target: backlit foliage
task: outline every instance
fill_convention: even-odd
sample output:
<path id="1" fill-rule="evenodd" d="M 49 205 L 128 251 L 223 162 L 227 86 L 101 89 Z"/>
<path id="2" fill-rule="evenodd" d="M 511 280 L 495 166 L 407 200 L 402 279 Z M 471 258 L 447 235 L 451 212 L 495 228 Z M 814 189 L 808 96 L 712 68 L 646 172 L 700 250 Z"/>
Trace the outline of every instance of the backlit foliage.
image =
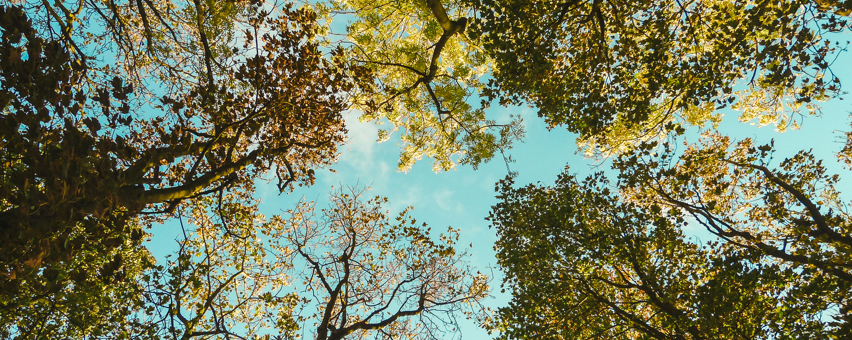
<path id="1" fill-rule="evenodd" d="M 74 10 L 94 17 L 91 22 L 79 22 L 74 15 L 56 18 L 52 13 L 68 9 L 61 3 L 25 12 L 29 4 L 0 6 L 3 39 L 0 48 L 2 115 L 0 119 L 0 176 L 3 184 L 0 193 L 0 241 L 3 251 L 0 255 L 0 304 L 5 307 L 0 313 L 5 323 L 41 313 L 63 315 L 54 294 L 64 292 L 99 295 L 106 288 L 77 289 L 86 280 L 75 272 L 102 273 L 102 283 L 132 281 L 140 269 L 120 261 L 120 253 L 142 251 L 138 245 L 144 233 L 140 226 L 169 217 L 186 199 L 230 192 L 251 196 L 256 176 L 269 172 L 277 177 L 280 191 L 314 183 L 314 169 L 332 163 L 346 135 L 341 112 L 350 106 L 345 94 L 358 86 L 369 86 L 369 71 L 349 62 L 341 49 L 323 53 L 315 42 L 316 16 L 311 10 L 282 7 L 270 14 L 258 4 L 240 4 L 245 27 L 226 20 L 231 30 L 242 30 L 246 36 L 261 32 L 224 55 L 195 55 L 203 63 L 218 64 L 228 72 L 227 79 L 212 73 L 194 78 L 173 77 L 177 84 L 165 83 L 166 94 L 156 98 L 142 90 L 136 98 L 137 85 L 156 78 L 139 78 L 124 71 L 115 71 L 77 46 L 91 42 L 70 33 L 83 33 L 98 23 L 98 11 L 112 14 L 105 17 L 125 21 L 113 3 L 83 2 Z M 106 31 L 116 46 L 136 38 L 128 30 Z M 185 54 L 199 50 L 186 48 L 161 57 L 188 68 L 181 60 Z M 202 15 L 198 32 L 205 32 L 204 20 L 217 20 Z M 138 62 L 130 56 L 117 55 L 122 63 Z M 109 310 L 112 300 L 99 307 Z"/>
<path id="2" fill-rule="evenodd" d="M 483 86 L 483 77 L 489 72 L 490 60 L 485 51 L 467 37 L 465 30 L 473 12 L 456 1 L 422 0 L 397 0 L 382 2 L 363 0 L 334 0 L 328 6 L 335 12 L 356 17 L 346 28 L 346 45 L 356 61 L 374 71 L 377 81 L 377 92 L 360 94 L 356 99 L 357 107 L 371 112 L 362 113 L 361 120 L 391 125 L 380 130 L 379 141 L 386 141 L 398 134 L 402 142 L 398 169 L 406 171 L 417 161 L 424 157 L 432 158 L 435 171 L 452 169 L 456 164 L 470 165 L 474 167 L 511 148 L 511 143 L 524 137 L 520 117 L 515 114 L 502 122 L 486 116 L 487 103 L 478 103 Z"/>
<path id="3" fill-rule="evenodd" d="M 513 301 L 500 311 L 499 331 L 504 339 L 542 337 L 559 339 L 590 338 L 779 339 L 842 339 L 850 330 L 849 312 L 852 307 L 852 237 L 852 220 L 834 185 L 838 175 L 828 175 L 820 161 L 803 151 L 772 166 L 772 145 L 754 146 L 750 140 L 735 143 L 713 132 L 678 156 L 668 143 L 660 148 L 645 144 L 614 162 L 620 179 L 615 187 L 599 174 L 580 182 L 568 174 L 560 176 L 555 186 L 532 185 L 514 189 L 510 178 L 499 186 L 500 198 L 490 217 L 501 238 L 497 244 L 499 264 L 508 272 L 505 284 L 513 292 Z M 683 235 L 692 226 L 702 227 L 712 236 L 688 239 Z"/>
<path id="4" fill-rule="evenodd" d="M 796 124 L 803 114 L 814 114 L 818 108 L 814 104 L 839 94 L 839 80 L 829 69 L 836 50 L 846 47 L 831 40 L 830 33 L 848 31 L 849 2 L 796 0 L 788 1 L 732 1 L 698 0 L 676 1 L 617 1 L 595 0 L 554 1 L 504 0 L 465 0 L 478 14 L 468 33 L 483 40 L 482 46 L 493 60 L 493 77 L 485 92 L 487 96 L 508 104 L 533 103 L 550 127 L 562 126 L 581 135 L 580 142 L 591 154 L 620 154 L 643 141 L 659 139 L 671 132 L 670 123 L 688 122 L 697 126 L 716 121 L 718 113 L 705 114 L 699 121 L 690 112 L 709 106 L 718 110 L 732 105 L 742 112 L 742 120 L 756 120 L 760 125 L 774 124 L 781 130 Z"/>

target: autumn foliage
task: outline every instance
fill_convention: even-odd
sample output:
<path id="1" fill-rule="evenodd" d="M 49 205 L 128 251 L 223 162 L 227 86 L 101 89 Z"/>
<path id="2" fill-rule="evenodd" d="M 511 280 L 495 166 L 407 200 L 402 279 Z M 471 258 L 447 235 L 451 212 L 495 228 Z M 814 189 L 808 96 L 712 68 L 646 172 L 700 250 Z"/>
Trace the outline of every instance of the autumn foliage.
<path id="1" fill-rule="evenodd" d="M 749 1 L 465 0 L 333 0 L 298 3 L 251 0 L 209 1 L 96 0 L 62 1 L 24 0 L 0 3 L 0 324 L 2 338 L 296 338 L 303 326 L 316 338 L 434 339 L 457 336 L 457 316 L 474 319 L 500 339 L 739 339 L 846 338 L 852 331 L 852 225 L 835 170 L 806 149 L 775 160 L 776 147 L 724 136 L 719 126 L 724 116 L 738 110 L 740 120 L 783 130 L 797 128 L 808 116 L 821 114 L 819 103 L 843 94 L 832 64 L 844 48 L 837 37 L 848 32 L 852 2 L 820 0 Z M 264 179 L 286 194 L 315 182 L 318 170 L 333 165 L 347 136 L 343 112 L 358 112 L 361 121 L 380 123 L 379 141 L 398 140 L 400 172 L 428 157 L 435 172 L 480 165 L 496 158 L 512 164 L 511 148 L 526 133 L 519 114 L 494 117 L 493 104 L 533 106 L 548 129 L 563 128 L 577 135 L 579 149 L 612 169 L 581 180 L 567 170 L 551 185 L 517 185 L 515 171 L 496 185 L 498 200 L 488 218 L 499 239 L 494 248 L 510 302 L 493 314 L 481 303 L 489 294 L 490 278 L 467 265 L 468 254 L 454 246 L 460 231 L 434 236 L 406 210 L 391 216 L 381 196 L 369 200 L 360 188 L 333 192 L 329 209 L 317 211 L 312 201 L 269 217 L 259 213 L 256 185 Z M 152 225 L 166 223 L 181 229 L 175 253 L 158 262 L 148 249 Z M 852 133 L 846 133 L 839 161 L 852 164 Z M 689 234 L 697 229 L 710 238 L 701 240 Z"/>

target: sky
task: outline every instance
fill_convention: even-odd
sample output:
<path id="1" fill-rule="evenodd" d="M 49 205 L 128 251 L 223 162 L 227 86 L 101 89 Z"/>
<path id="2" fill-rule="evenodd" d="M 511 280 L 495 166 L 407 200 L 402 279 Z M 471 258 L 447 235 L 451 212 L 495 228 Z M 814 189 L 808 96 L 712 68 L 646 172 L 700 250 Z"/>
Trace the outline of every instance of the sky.
<path id="1" fill-rule="evenodd" d="M 388 197 L 389 203 L 386 207 L 392 216 L 409 206 L 415 207 L 409 215 L 428 224 L 434 232 L 444 231 L 450 226 L 461 231 L 458 247 L 468 249 L 471 265 L 484 273 L 493 274 L 492 289 L 498 294 L 502 277 L 495 261 L 494 244 L 497 236 L 485 219 L 492 205 L 496 203 L 494 184 L 508 174 L 506 164 L 499 155 L 489 163 L 480 166 L 477 171 L 463 165 L 446 172 L 434 172 L 429 159 L 420 160 L 407 174 L 396 170 L 400 147 L 393 138 L 383 143 L 376 143 L 378 127 L 373 123 L 362 123 L 357 120 L 357 112 L 350 112 L 346 118 L 349 140 L 342 148 L 340 159 L 333 168 L 336 172 L 318 171 L 316 184 L 308 189 L 300 188 L 290 194 L 279 195 L 274 185 L 259 188 L 258 195 L 264 203 L 260 210 L 268 216 L 293 207 L 302 198 L 318 202 L 318 208 L 327 205 L 326 197 L 333 187 L 358 185 L 371 187 L 370 196 L 378 195 Z M 518 183 L 528 183 L 540 180 L 544 183 L 552 182 L 567 165 L 580 174 L 591 173 L 591 161 L 576 153 L 575 136 L 561 129 L 549 131 L 530 107 L 499 108 L 497 115 L 520 112 L 526 124 L 527 138 L 512 149 L 511 154 L 517 161 L 509 164 L 511 170 L 519 172 Z M 483 339 L 490 338 L 484 330 L 465 322 L 462 326 L 462 337 L 466 339 Z M 504 293 L 484 301 L 486 305 L 494 308 L 507 304 L 510 297 Z"/>

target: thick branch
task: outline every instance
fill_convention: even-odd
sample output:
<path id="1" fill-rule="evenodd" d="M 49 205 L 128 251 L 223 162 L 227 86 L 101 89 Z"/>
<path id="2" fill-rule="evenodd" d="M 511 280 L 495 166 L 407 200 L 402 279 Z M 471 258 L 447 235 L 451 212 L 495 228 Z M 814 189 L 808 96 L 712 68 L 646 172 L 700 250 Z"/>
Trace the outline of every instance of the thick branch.
<path id="1" fill-rule="evenodd" d="M 344 250 L 344 254 L 339 257 L 343 265 L 344 275 L 330 294 L 328 302 L 326 304 L 324 314 L 321 322 L 317 330 L 317 340 L 324 340 L 329 329 L 333 329 L 330 339 L 338 339 L 336 334 L 346 329 L 346 328 L 334 331 L 331 322 L 332 314 L 339 295 L 344 285 L 348 284 L 350 272 L 349 258 L 355 246 L 355 236 L 353 233 L 351 244 Z M 344 300 L 341 308 L 346 308 Z M 345 320 L 342 321 L 345 325 Z"/>
<path id="2" fill-rule="evenodd" d="M 453 24 L 450 20 L 440 0 L 426 0 L 427 4 L 432 12 L 433 15 L 441 26 L 445 32 L 452 29 Z"/>
<path id="3" fill-rule="evenodd" d="M 142 0 L 136 0 L 136 4 L 142 21 L 147 43 L 147 49 L 149 53 L 152 53 L 153 43 L 153 37 L 152 39 L 153 34 L 151 28 L 146 12 L 143 5 Z"/>
<path id="4" fill-rule="evenodd" d="M 220 179 L 243 169 L 257 160 L 263 153 L 259 150 L 255 150 L 248 155 L 235 162 L 229 164 L 219 168 L 204 175 L 195 180 L 180 186 L 158 189 L 145 190 L 137 186 L 129 186 L 123 187 L 123 191 L 122 204 L 126 206 L 137 203 L 146 204 L 160 203 L 176 199 L 187 198 L 199 192 Z M 265 154 L 274 154 L 284 152 L 289 149 L 290 145 L 274 150 Z"/>
<path id="5" fill-rule="evenodd" d="M 852 237 L 840 234 L 828 226 L 823 215 L 819 212 L 819 208 L 805 195 L 794 187 L 776 176 L 766 167 L 758 165 L 738 163 L 730 160 L 724 160 L 727 162 L 742 167 L 746 167 L 761 171 L 770 181 L 780 186 L 795 197 L 800 203 L 804 205 L 813 219 L 819 231 L 827 235 L 832 239 L 843 243 L 852 247 Z"/>
<path id="6" fill-rule="evenodd" d="M 206 70 L 208 74 L 208 80 L 207 78 L 209 89 L 212 90 L 213 88 L 213 75 L 211 62 L 212 60 L 212 55 L 207 37 L 204 31 L 203 22 L 203 17 L 204 15 L 200 0 L 194 0 L 196 7 L 197 18 L 197 22 L 200 40 L 204 49 L 204 54 Z"/>
<path id="7" fill-rule="evenodd" d="M 462 32 L 465 30 L 467 23 L 467 18 L 463 18 L 453 21 L 449 19 L 443 6 L 439 0 L 427 0 L 427 3 L 431 10 L 433 15 L 443 29 L 444 32 L 439 40 L 435 45 L 429 68 L 428 75 L 424 78 L 424 82 L 427 83 L 431 81 L 435 76 L 437 72 L 437 62 L 440 56 L 442 50 L 450 37 L 457 33 Z"/>

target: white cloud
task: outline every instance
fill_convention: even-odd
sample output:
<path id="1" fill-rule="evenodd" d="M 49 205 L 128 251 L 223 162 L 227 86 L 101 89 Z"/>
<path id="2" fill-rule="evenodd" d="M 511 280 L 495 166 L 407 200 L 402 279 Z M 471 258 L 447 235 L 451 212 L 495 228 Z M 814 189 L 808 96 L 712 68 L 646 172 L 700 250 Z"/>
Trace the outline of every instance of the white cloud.
<path id="1" fill-rule="evenodd" d="M 374 167 L 379 163 L 375 158 L 374 152 L 377 142 L 378 129 L 374 123 L 370 122 L 360 122 L 358 119 L 361 113 L 357 111 L 349 111 L 345 117 L 346 127 L 348 131 L 348 137 L 347 142 L 342 148 L 338 164 L 351 167 L 360 175 L 365 175 L 374 172 Z"/>
<path id="2" fill-rule="evenodd" d="M 454 199 L 454 192 L 448 189 L 444 189 L 434 193 L 433 196 L 436 204 L 443 210 L 451 212 L 460 213 L 464 210 L 462 206 L 458 201 Z"/>

